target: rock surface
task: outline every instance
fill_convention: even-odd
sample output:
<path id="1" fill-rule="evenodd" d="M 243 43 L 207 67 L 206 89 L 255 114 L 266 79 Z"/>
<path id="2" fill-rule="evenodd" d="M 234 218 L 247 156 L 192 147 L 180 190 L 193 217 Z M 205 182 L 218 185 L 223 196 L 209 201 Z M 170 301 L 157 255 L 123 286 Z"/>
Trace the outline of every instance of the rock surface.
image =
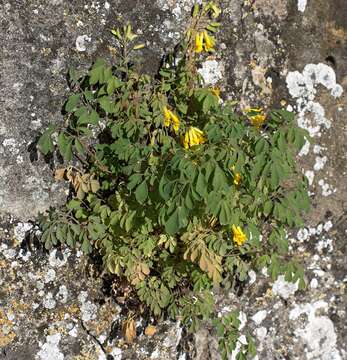
<path id="1" fill-rule="evenodd" d="M 163 55 L 177 40 L 189 14 L 193 0 L 157 0 L 153 1 L 125 0 L 92 1 L 36 0 L 24 2 L 11 0 L 0 2 L 1 82 L 3 93 L 0 110 L 0 212 L 2 216 L 0 236 L 0 359 L 69 359 L 218 359 L 216 342 L 205 328 L 191 338 L 183 333 L 178 324 L 160 323 L 153 337 L 144 336 L 144 329 L 150 319 L 137 323 L 138 338 L 133 346 L 126 345 L 120 335 L 120 325 L 127 313 L 105 290 L 105 286 L 95 275 L 95 269 L 82 255 L 62 249 L 48 254 L 36 251 L 29 254 L 21 245 L 36 214 L 64 200 L 65 190 L 52 181 L 51 167 L 34 150 L 35 138 L 48 123 L 62 121 L 61 108 L 67 93 L 66 72 L 71 64 L 86 68 L 98 55 L 111 58 L 109 29 L 125 21 L 130 20 L 148 46 L 140 54 L 145 71 L 153 72 Z M 297 112 L 300 125 L 308 129 L 314 137 L 314 144 L 306 144 L 301 152 L 300 163 L 311 184 L 312 209 L 306 220 L 305 228 L 291 235 L 292 253 L 305 264 L 308 289 L 300 291 L 280 278 L 273 284 L 265 274 L 250 274 L 250 282 L 241 296 L 230 294 L 216 295 L 221 312 L 238 307 L 242 309 L 245 326 L 257 339 L 258 359 L 290 359 L 341 360 L 347 358 L 346 300 L 346 216 L 347 194 L 345 183 L 347 164 L 346 126 L 347 46 L 347 3 L 343 0 L 322 1 L 254 0 L 222 0 L 222 30 L 219 36 L 219 51 L 205 62 L 201 71 L 208 82 L 222 84 L 225 96 L 240 101 L 240 105 L 287 106 Z"/>

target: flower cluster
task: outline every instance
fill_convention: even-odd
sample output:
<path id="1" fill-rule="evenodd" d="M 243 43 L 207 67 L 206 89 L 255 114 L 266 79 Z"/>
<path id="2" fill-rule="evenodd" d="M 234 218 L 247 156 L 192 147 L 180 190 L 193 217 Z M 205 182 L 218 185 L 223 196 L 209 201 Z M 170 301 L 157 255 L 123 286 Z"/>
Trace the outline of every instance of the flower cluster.
<path id="1" fill-rule="evenodd" d="M 172 123 L 173 130 L 177 133 L 179 129 L 180 123 L 180 121 L 177 115 L 176 115 L 170 110 L 166 107 L 164 107 L 164 126 L 169 127 Z"/>
<path id="2" fill-rule="evenodd" d="M 246 113 L 248 118 L 252 124 L 253 125 L 258 128 L 259 128 L 262 126 L 266 119 L 266 117 L 263 112 L 263 109 L 261 108 L 251 108 L 247 110 L 246 109 Z"/>
<path id="3" fill-rule="evenodd" d="M 208 52 L 210 51 L 214 51 L 214 47 L 215 43 L 214 38 L 210 36 L 206 30 L 203 31 L 198 33 L 196 33 L 195 40 L 195 52 L 198 53 L 202 52 L 204 50 Z"/>
<path id="4" fill-rule="evenodd" d="M 246 235 L 245 235 L 240 227 L 241 226 L 232 225 L 233 236 L 233 240 L 236 245 L 239 246 L 243 245 L 243 244 L 247 239 Z"/>
<path id="5" fill-rule="evenodd" d="M 183 140 L 183 145 L 186 150 L 192 146 L 201 144 L 205 143 L 206 140 L 204 134 L 201 130 L 196 127 L 190 127 L 186 133 L 185 134 Z"/>
<path id="6" fill-rule="evenodd" d="M 239 185 L 241 182 L 241 174 L 237 172 L 238 173 L 234 173 L 234 181 L 233 181 L 235 185 Z"/>
<path id="7" fill-rule="evenodd" d="M 232 169 L 234 178 L 233 182 L 237 187 L 241 182 L 241 174 L 239 172 L 235 172 L 235 166 L 233 166 L 235 165 L 231 166 L 231 171 Z"/>

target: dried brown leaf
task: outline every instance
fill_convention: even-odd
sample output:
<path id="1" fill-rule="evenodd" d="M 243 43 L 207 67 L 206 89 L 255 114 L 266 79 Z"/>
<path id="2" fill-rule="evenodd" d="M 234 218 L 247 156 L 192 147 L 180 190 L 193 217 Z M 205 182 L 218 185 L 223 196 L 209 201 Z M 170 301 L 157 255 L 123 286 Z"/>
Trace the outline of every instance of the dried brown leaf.
<path id="1" fill-rule="evenodd" d="M 64 168 L 59 168 L 61 169 L 56 169 L 55 172 L 54 176 L 55 180 L 60 181 L 58 180 L 63 180 L 64 178 L 65 173 L 66 169 Z"/>
<path id="2" fill-rule="evenodd" d="M 123 328 L 123 335 L 127 343 L 132 343 L 136 336 L 136 330 L 135 323 L 134 319 L 128 319 L 123 322 L 122 330 Z"/>

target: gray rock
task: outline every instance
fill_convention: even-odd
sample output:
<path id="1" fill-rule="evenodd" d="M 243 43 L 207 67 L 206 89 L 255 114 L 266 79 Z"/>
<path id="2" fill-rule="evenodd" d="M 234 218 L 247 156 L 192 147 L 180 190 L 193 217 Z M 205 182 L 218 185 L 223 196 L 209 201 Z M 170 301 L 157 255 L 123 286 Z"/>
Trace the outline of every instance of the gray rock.
<path id="1" fill-rule="evenodd" d="M 109 29 L 130 20 L 148 46 L 138 54 L 139 67 L 151 73 L 155 71 L 162 55 L 177 41 L 189 15 L 192 0 L 143 1 L 125 0 L 74 1 L 50 0 L 24 2 L 8 0 L 0 3 L 1 32 L 0 77 L 2 92 L 0 108 L 0 213 L 2 217 L 0 232 L 0 359 L 65 359 L 106 358 L 105 351 L 113 355 L 114 359 L 151 359 L 218 358 L 216 340 L 211 332 L 203 329 L 193 337 L 187 337 L 177 324 L 163 323 L 157 326 L 157 333 L 150 338 L 143 335 L 144 324 L 137 325 L 139 335 L 134 345 L 126 346 L 119 334 L 124 315 L 120 306 L 102 292 L 103 285 L 98 277 L 90 276 L 95 270 L 85 259 L 68 250 L 61 254 L 56 249 L 49 255 L 38 252 L 24 254 L 19 246 L 31 224 L 24 222 L 34 218 L 38 212 L 64 202 L 66 188 L 52 180 L 53 159 L 47 163 L 34 149 L 35 140 L 45 125 L 62 122 L 61 108 L 68 92 L 66 74 L 70 65 L 88 68 L 95 57 L 102 56 L 112 59 L 108 47 L 112 42 Z M 311 286 L 303 291 L 278 284 L 274 286 L 264 274 L 252 275 L 252 281 L 241 294 L 216 294 L 219 310 L 239 308 L 244 312 L 245 327 L 240 332 L 250 331 L 257 340 L 258 359 L 343 359 L 347 357 L 346 310 L 346 243 L 345 238 L 347 193 L 345 185 L 347 158 L 346 132 L 347 38 L 347 1 L 222 0 L 222 30 L 218 37 L 220 48 L 203 66 L 202 71 L 205 77 L 222 86 L 226 97 L 240 101 L 240 106 L 277 106 L 281 103 L 300 113 L 303 127 L 319 127 L 313 133 L 316 147 L 307 145 L 300 158 L 300 165 L 309 178 L 313 205 L 302 232 L 291 235 L 291 254 L 305 264 L 307 281 Z M 323 76 L 308 94 L 297 93 L 294 86 L 307 69 L 327 69 L 331 70 L 314 72 Z M 341 88 L 329 88 L 327 73 L 332 75 Z"/>

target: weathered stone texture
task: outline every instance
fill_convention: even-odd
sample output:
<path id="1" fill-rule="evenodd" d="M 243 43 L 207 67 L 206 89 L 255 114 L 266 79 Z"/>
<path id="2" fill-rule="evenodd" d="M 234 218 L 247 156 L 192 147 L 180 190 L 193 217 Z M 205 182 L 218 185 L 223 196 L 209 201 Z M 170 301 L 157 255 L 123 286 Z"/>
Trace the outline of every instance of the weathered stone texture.
<path id="1" fill-rule="evenodd" d="M 35 152 L 34 144 L 40 131 L 49 123 L 62 121 L 61 109 L 68 91 L 65 74 L 70 66 L 88 67 L 97 56 L 112 57 L 108 46 L 113 44 L 109 29 L 130 20 L 147 46 L 139 55 L 139 64 L 145 71 L 154 72 L 164 52 L 174 45 L 187 21 L 193 0 L 110 0 L 91 1 L 73 0 L 10 0 L 0 2 L 0 78 L 2 93 L 0 101 L 0 213 L 3 218 L 0 235 L 0 359 L 106 359 L 104 351 L 115 359 L 218 359 L 215 341 L 206 329 L 191 337 L 186 336 L 176 324 L 162 323 L 153 338 L 144 337 L 145 320 L 137 324 L 138 340 L 133 346 L 126 346 L 120 336 L 120 324 L 127 310 L 116 304 L 110 293 L 103 293 L 104 284 L 95 277 L 93 266 L 86 266 L 86 259 L 69 252 L 46 254 L 35 252 L 29 256 L 19 248 L 31 224 L 17 222 L 33 219 L 37 213 L 65 200 L 65 189 L 52 181 L 52 159 L 48 164 Z M 221 84 L 225 96 L 240 101 L 240 105 L 289 106 L 299 113 L 298 118 L 304 126 L 314 128 L 314 144 L 305 147 L 300 162 L 309 180 L 313 206 L 304 229 L 291 235 L 292 252 L 306 265 L 309 288 L 302 292 L 279 279 L 273 286 L 266 275 L 250 274 L 250 282 L 241 297 L 233 294 L 217 294 L 219 307 L 222 312 L 237 306 L 241 308 L 248 328 L 256 338 L 259 359 L 290 359 L 341 360 L 347 358 L 346 305 L 346 216 L 347 194 L 345 183 L 347 164 L 346 126 L 347 46 L 347 4 L 345 0 L 318 1 L 292 0 L 222 0 L 222 26 L 217 53 L 205 62 L 201 71 L 208 82 Z M 304 88 L 306 95 L 298 94 Z"/>

